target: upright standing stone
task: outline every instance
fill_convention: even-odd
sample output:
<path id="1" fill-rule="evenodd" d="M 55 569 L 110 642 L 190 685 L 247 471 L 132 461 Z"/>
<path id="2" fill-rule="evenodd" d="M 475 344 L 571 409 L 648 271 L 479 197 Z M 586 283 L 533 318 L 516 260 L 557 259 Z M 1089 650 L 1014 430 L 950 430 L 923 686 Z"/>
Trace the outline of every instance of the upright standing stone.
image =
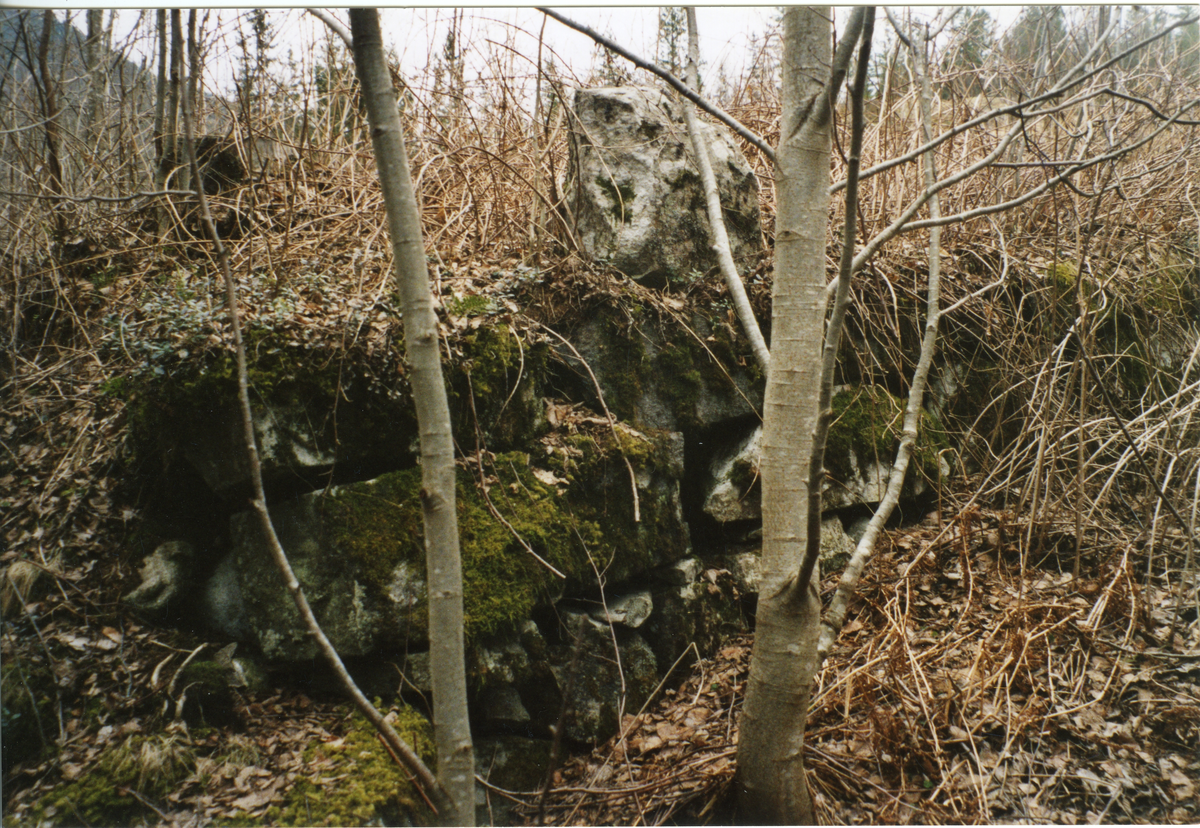
<path id="1" fill-rule="evenodd" d="M 646 284 L 658 287 L 717 267 L 701 181 L 679 102 L 656 89 L 637 87 L 612 87 L 576 90 L 571 144 L 571 163 L 567 192 L 579 241 L 587 254 Z M 734 260 L 743 271 L 762 250 L 757 179 L 732 134 L 725 126 L 701 123 L 709 145 Z"/>

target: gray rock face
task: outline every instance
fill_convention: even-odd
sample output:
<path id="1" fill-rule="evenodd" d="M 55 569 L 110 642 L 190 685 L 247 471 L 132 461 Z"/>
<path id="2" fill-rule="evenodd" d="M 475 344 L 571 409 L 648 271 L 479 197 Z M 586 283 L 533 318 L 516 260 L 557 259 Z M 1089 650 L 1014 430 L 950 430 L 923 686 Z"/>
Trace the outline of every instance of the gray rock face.
<path id="1" fill-rule="evenodd" d="M 624 328 L 627 323 L 620 315 L 601 309 L 568 334 L 575 352 L 560 345 L 554 347 L 562 361 L 579 374 L 579 395 L 593 401 L 596 396 L 591 376 L 595 376 L 609 409 L 619 418 L 641 428 L 675 432 L 704 429 L 761 412 L 764 382 L 750 371 L 727 360 L 719 361 L 700 344 L 727 335 L 712 321 L 696 313 L 687 321 L 695 337 L 673 320 L 659 322 L 648 321 Z M 590 376 L 580 363 L 580 356 L 591 370 Z"/>
<path id="2" fill-rule="evenodd" d="M 599 743 L 618 730 L 621 712 L 636 713 L 658 683 L 659 676 L 654 652 L 641 635 L 633 631 L 616 637 L 621 665 L 614 657 L 612 632 L 607 627 L 599 628 L 588 622 L 572 626 L 582 638 L 582 651 L 575 665 L 572 677 L 573 645 L 556 645 L 548 648 L 551 677 L 560 698 L 569 689 L 569 713 L 564 731 L 567 737 L 578 741 Z"/>
<path id="3" fill-rule="evenodd" d="M 320 492 L 271 506 L 271 513 L 279 539 L 319 621 L 336 649 L 344 655 L 364 655 L 383 642 L 380 637 L 389 616 L 404 617 L 402 606 L 383 606 L 325 544 L 323 521 L 317 509 Z M 307 633 L 298 612 L 270 558 L 256 515 L 247 512 L 234 515 L 231 522 L 232 551 L 239 575 L 247 622 L 266 659 L 301 660 L 316 657 L 318 649 Z"/>
<path id="4" fill-rule="evenodd" d="M 715 457 L 709 468 L 710 480 L 703 506 L 703 511 L 721 523 L 745 520 L 761 520 L 761 491 L 756 485 L 759 475 L 762 430 L 760 426 L 724 453 Z"/>
<path id="5" fill-rule="evenodd" d="M 847 535 L 839 518 L 835 516 L 824 519 L 821 525 L 821 550 L 819 564 L 822 577 L 841 570 L 854 552 L 855 542 Z M 737 589 L 744 594 L 758 593 L 761 575 L 761 547 L 743 547 L 743 551 L 727 555 L 723 558 L 723 563 L 732 576 Z"/>
<path id="6" fill-rule="evenodd" d="M 202 605 L 205 618 L 211 628 L 223 635 L 237 641 L 250 641 L 253 632 L 247 620 L 245 603 L 243 598 L 235 560 L 232 555 L 225 555 L 203 587 Z"/>
<path id="7" fill-rule="evenodd" d="M 761 438 L 762 430 L 760 425 L 725 453 L 715 456 L 709 467 L 702 509 L 716 520 L 724 523 L 746 520 L 761 520 L 761 488 L 758 482 L 762 455 Z M 879 503 L 885 495 L 892 471 L 893 456 L 876 456 L 876 447 L 831 439 L 826 451 L 826 469 L 834 468 L 848 470 L 837 475 L 827 474 L 822 491 L 822 506 L 826 511 L 855 505 Z M 928 490 L 926 482 L 910 465 L 903 492 L 904 497 L 918 496 Z M 943 474 L 949 474 L 949 468 L 943 463 Z M 832 429 L 838 429 L 839 424 L 835 422 Z"/>
<path id="8" fill-rule="evenodd" d="M 607 607 L 594 610 L 591 615 L 595 621 L 611 624 L 619 624 L 628 628 L 633 629 L 640 627 L 650 616 L 654 608 L 654 600 L 649 590 L 641 590 L 636 592 L 620 596 L 607 602 Z"/>
<path id="9" fill-rule="evenodd" d="M 577 89 L 575 96 L 568 197 L 580 242 L 587 253 L 635 279 L 656 286 L 717 267 L 698 168 L 695 163 L 681 104 L 657 89 L 639 87 Z M 728 128 L 702 121 L 720 194 L 734 260 L 740 267 L 753 260 L 762 249 L 757 180 Z"/>
<path id="10" fill-rule="evenodd" d="M 643 635 L 654 651 L 660 673 L 665 675 L 681 657 L 692 651 L 686 662 L 691 663 L 700 654 L 712 652 L 725 637 L 738 633 L 745 628 L 733 581 L 729 575 L 711 569 L 704 572 L 699 580 L 665 590 L 656 595 L 656 611 L 642 630 Z"/>
<path id="11" fill-rule="evenodd" d="M 373 443 L 346 441 L 336 455 L 324 422 L 314 422 L 313 413 L 298 406 L 256 404 L 254 408 L 255 430 L 264 480 L 267 486 L 305 476 L 311 479 L 330 470 L 336 462 L 348 463 L 381 457 L 399 459 L 406 456 L 408 447 L 382 438 Z M 181 445 L 183 455 L 202 477 L 210 489 L 219 496 L 227 497 L 250 485 L 240 411 L 235 400 L 215 407 L 205 417 L 188 417 L 189 436 Z"/>

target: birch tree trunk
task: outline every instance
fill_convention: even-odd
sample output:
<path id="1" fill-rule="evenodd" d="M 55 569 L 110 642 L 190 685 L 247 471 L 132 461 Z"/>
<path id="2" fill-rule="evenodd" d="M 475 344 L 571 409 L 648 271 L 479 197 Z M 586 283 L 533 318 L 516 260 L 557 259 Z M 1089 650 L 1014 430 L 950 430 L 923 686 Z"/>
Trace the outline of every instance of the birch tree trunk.
<path id="1" fill-rule="evenodd" d="M 817 665 L 816 648 L 820 617 L 816 567 L 810 583 L 798 583 L 798 565 L 806 549 L 809 465 L 817 407 L 813 390 L 820 384 L 825 294 L 825 237 L 828 218 L 831 139 L 828 97 L 822 100 L 831 71 L 831 9 L 793 6 L 785 11 L 782 94 L 783 118 L 780 143 L 776 153 L 777 221 L 771 357 L 765 398 L 762 470 L 763 530 L 762 571 L 748 690 L 740 724 L 738 759 L 740 821 L 754 823 L 812 824 L 814 816 L 804 772 L 803 745 L 811 686 Z"/>
<path id="2" fill-rule="evenodd" d="M 406 350 L 419 425 L 422 475 L 421 497 L 424 521 L 429 603 L 432 686 L 439 780 L 453 801 L 453 812 L 441 815 L 442 824 L 469 825 L 474 823 L 474 758 L 468 717 L 463 632 L 462 576 L 455 502 L 455 472 L 449 408 L 441 370 L 439 339 L 423 244 L 418 208 L 410 175 L 396 97 L 385 57 L 377 10 L 355 8 L 349 12 L 356 70 L 363 90 L 393 246 L 396 279 L 402 299 Z"/>

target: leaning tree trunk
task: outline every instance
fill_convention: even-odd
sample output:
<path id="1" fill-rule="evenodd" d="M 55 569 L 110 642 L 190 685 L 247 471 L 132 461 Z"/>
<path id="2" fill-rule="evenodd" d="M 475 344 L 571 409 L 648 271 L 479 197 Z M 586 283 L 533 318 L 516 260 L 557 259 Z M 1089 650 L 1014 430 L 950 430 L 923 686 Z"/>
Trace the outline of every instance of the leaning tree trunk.
<path id="1" fill-rule="evenodd" d="M 756 629 L 747 694 L 741 720 L 738 753 L 739 802 L 742 820 L 759 823 L 812 823 L 814 816 L 803 764 L 805 723 L 815 669 L 821 605 L 815 588 L 820 574 L 815 568 L 810 583 L 798 583 L 798 566 L 806 549 L 809 466 L 817 406 L 812 390 L 820 385 L 825 295 L 825 242 L 828 217 L 831 139 L 828 99 L 822 100 L 830 73 L 831 9 L 791 7 L 785 12 L 782 97 L 784 112 L 780 143 L 776 153 L 777 225 L 771 353 L 765 401 L 762 469 L 763 547 Z"/>
<path id="2" fill-rule="evenodd" d="M 467 707 L 463 627 L 462 577 L 455 503 L 456 479 L 448 402 L 442 375 L 438 330 L 425 259 L 418 208 L 409 171 L 397 101 L 384 53 L 377 10 L 351 9 L 350 20 L 356 69 L 363 91 L 392 240 L 396 277 L 402 297 L 406 349 L 419 426 L 429 605 L 432 684 L 439 780 L 454 802 L 454 813 L 441 815 L 443 824 L 469 825 L 474 823 L 474 762 Z"/>
<path id="3" fill-rule="evenodd" d="M 765 371 L 769 368 L 770 354 L 733 259 L 716 181 L 712 168 L 709 146 L 701 130 L 699 116 L 694 105 L 685 102 L 684 109 L 687 126 L 705 194 L 707 212 L 712 233 L 713 248 L 717 255 L 720 267 L 735 310 L 760 367 Z M 685 8 L 688 32 L 687 84 L 698 93 L 699 39 L 694 6 Z"/>

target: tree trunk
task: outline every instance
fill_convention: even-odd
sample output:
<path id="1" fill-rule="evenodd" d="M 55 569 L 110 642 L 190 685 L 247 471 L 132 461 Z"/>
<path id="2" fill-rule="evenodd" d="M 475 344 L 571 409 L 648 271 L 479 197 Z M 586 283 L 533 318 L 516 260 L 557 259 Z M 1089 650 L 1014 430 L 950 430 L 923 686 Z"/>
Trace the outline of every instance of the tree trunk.
<path id="1" fill-rule="evenodd" d="M 103 10 L 99 8 L 87 10 L 87 38 L 85 42 L 85 61 L 89 85 L 89 93 L 86 120 L 85 138 L 87 147 L 98 154 L 101 149 L 100 145 L 101 123 L 104 117 L 103 104 L 107 73 L 100 71 L 101 49 L 104 42 Z"/>
<path id="2" fill-rule="evenodd" d="M 406 348 L 419 425 L 430 622 L 431 662 L 439 779 L 454 802 L 454 812 L 442 815 L 443 824 L 467 825 L 474 824 L 474 761 L 467 709 L 463 624 L 461 565 L 455 503 L 455 468 L 448 403 L 441 371 L 439 338 L 421 233 L 420 218 L 409 170 L 395 93 L 385 58 L 376 9 L 351 9 L 350 18 L 356 69 L 363 90 L 392 239 L 396 277 L 402 297 Z"/>
<path id="3" fill-rule="evenodd" d="M 156 157 L 155 189 L 164 189 L 166 176 L 165 165 L 166 146 L 165 135 L 166 84 L 167 74 L 167 33 L 165 9 L 159 9 L 156 14 L 156 35 L 158 50 L 158 63 L 156 81 L 153 133 Z"/>
<path id="4" fill-rule="evenodd" d="M 46 166 L 48 173 L 48 189 L 56 196 L 61 196 L 65 193 L 60 151 L 58 92 L 57 83 L 51 78 L 48 62 L 49 47 L 53 36 L 55 21 L 54 11 L 46 10 L 43 14 L 43 26 L 37 59 L 42 93 L 45 138 L 47 147 Z M 60 237 L 65 233 L 65 219 L 56 199 L 54 212 L 55 220 L 55 228 Z"/>
<path id="5" fill-rule="evenodd" d="M 820 569 L 815 567 L 810 583 L 798 583 L 798 567 L 807 543 L 808 471 L 817 406 L 812 390 L 820 383 L 825 295 L 825 238 L 828 216 L 831 139 L 828 100 L 820 100 L 830 75 L 831 12 L 828 8 L 792 7 L 784 14 L 783 121 L 776 162 L 778 204 L 771 354 L 765 401 L 762 469 L 763 546 L 757 622 L 746 701 L 741 719 L 738 755 L 741 821 L 764 823 L 813 823 L 814 816 L 803 765 L 805 723 L 815 669 L 820 606 L 816 588 Z"/>
<path id="6" fill-rule="evenodd" d="M 181 13 L 179 9 L 170 9 L 170 48 L 167 110 L 166 114 L 165 137 L 164 173 L 169 183 L 178 189 L 186 189 L 189 185 L 187 170 L 179 171 L 176 181 L 170 182 L 171 171 L 178 166 L 182 155 L 179 137 L 179 114 L 181 90 L 181 79 L 183 63 L 183 47 L 181 21 Z"/>

